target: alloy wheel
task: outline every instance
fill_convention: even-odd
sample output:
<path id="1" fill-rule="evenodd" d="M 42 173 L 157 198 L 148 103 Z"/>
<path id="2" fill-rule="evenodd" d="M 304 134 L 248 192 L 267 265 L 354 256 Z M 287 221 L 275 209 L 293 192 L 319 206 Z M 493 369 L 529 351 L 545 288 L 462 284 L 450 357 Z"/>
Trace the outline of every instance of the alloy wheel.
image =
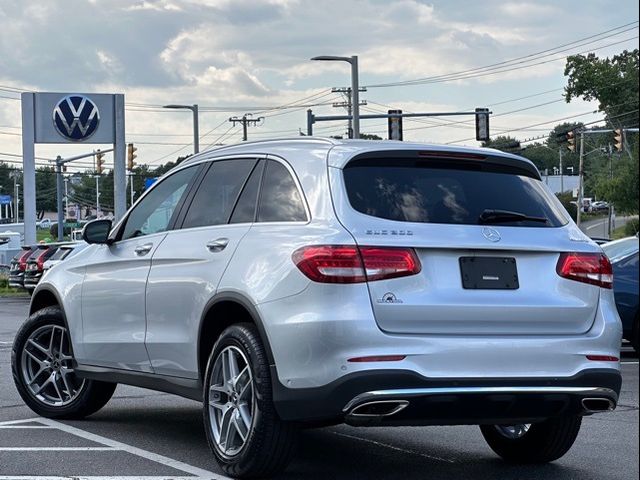
<path id="1" fill-rule="evenodd" d="M 223 457 L 231 458 L 239 454 L 246 444 L 253 425 L 255 406 L 255 397 L 253 377 L 249 363 L 243 352 L 235 346 L 227 346 L 216 357 L 209 382 L 208 403 L 210 423 L 216 448 Z"/>
<path id="2" fill-rule="evenodd" d="M 75 375 L 72 363 L 73 359 L 69 337 L 67 329 L 58 325 L 45 325 L 35 330 L 30 335 L 24 345 L 21 356 L 21 369 L 25 384 L 32 395 L 45 405 L 56 407 L 67 405 L 76 399 L 80 393 L 85 383 L 84 379 L 80 379 Z"/>
<path id="3" fill-rule="evenodd" d="M 512 439 L 517 439 L 523 437 L 529 430 L 532 424 L 520 424 L 516 425 L 495 425 L 496 430 L 502 435 L 507 438 Z"/>

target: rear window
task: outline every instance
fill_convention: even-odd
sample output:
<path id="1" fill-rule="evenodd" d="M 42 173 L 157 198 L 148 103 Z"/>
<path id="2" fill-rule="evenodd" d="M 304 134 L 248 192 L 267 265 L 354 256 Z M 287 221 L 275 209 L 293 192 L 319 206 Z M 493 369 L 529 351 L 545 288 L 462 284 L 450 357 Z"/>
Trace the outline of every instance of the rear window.
<path id="1" fill-rule="evenodd" d="M 65 258 L 72 250 L 72 248 L 66 248 L 62 247 L 57 250 L 50 258 L 50 260 L 61 260 Z"/>
<path id="2" fill-rule="evenodd" d="M 546 223 L 526 220 L 494 221 L 491 225 L 546 227 L 558 227 L 566 224 L 567 220 L 560 206 L 539 180 L 512 172 L 507 174 L 494 165 L 490 168 L 477 162 L 465 161 L 418 161 L 399 158 L 395 159 L 365 159 L 353 161 L 344 168 L 344 178 L 349 200 L 354 209 L 364 214 L 380 218 L 404 222 L 451 224 L 481 224 L 479 217 L 486 210 L 503 210 L 546 219 Z"/>

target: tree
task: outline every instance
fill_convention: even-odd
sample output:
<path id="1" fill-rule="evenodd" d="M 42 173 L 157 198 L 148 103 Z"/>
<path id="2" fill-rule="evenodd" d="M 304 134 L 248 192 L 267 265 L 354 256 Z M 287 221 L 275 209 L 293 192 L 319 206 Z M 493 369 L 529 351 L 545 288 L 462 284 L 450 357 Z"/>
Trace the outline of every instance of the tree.
<path id="1" fill-rule="evenodd" d="M 482 142 L 482 147 L 492 148 L 506 152 L 511 152 L 509 153 L 518 152 L 521 150 L 521 146 L 520 141 L 513 137 L 500 135 L 494 138 L 490 138 L 489 140 Z"/>
<path id="2" fill-rule="evenodd" d="M 638 90 L 639 72 L 639 50 L 625 51 L 610 58 L 599 58 L 594 54 L 568 56 L 564 73 L 568 78 L 568 82 L 565 88 L 565 98 L 568 104 L 573 98 L 581 98 L 587 101 L 595 100 L 599 101 L 599 110 L 605 114 L 611 126 L 624 126 L 637 125 L 639 96 Z"/>
<path id="3" fill-rule="evenodd" d="M 613 128 L 637 126 L 639 99 L 638 89 L 639 71 L 639 50 L 626 51 L 609 58 L 600 59 L 594 54 L 569 56 L 564 70 L 568 80 L 565 90 L 565 98 L 568 103 L 574 98 L 581 98 L 588 101 L 595 100 L 599 101 L 599 109 L 605 114 L 607 122 Z M 600 162 L 589 161 L 593 163 L 600 163 L 586 170 L 587 174 L 585 190 L 590 189 L 600 197 L 613 202 L 619 211 L 630 213 L 638 212 L 639 185 L 638 176 L 638 142 L 636 134 L 633 139 L 627 139 L 628 150 L 626 156 L 621 156 L 607 169 L 601 157 Z M 590 136 L 590 141 L 597 147 L 611 142 L 611 136 Z"/>
<path id="4" fill-rule="evenodd" d="M 36 181 L 36 208 L 38 218 L 42 218 L 45 211 L 57 211 L 57 199 L 56 195 L 57 191 L 56 184 L 56 175 L 54 167 L 41 167 L 36 170 L 35 183 Z"/>
<path id="5" fill-rule="evenodd" d="M 379 136 L 374 134 L 369 134 L 363 133 L 361 134 L 360 135 L 360 139 L 371 140 L 383 140 L 383 138 Z"/>

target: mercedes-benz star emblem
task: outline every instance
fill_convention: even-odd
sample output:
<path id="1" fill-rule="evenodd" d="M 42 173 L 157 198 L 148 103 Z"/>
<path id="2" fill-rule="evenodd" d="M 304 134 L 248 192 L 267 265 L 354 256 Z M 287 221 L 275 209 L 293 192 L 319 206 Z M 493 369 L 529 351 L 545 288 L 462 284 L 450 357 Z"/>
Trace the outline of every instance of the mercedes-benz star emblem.
<path id="1" fill-rule="evenodd" d="M 56 105 L 53 112 L 53 121 L 57 131 L 65 138 L 74 141 L 83 141 L 89 138 L 97 129 L 100 119 L 98 109 L 96 105 L 90 98 L 80 95 L 70 95 L 61 99 Z"/>
<path id="2" fill-rule="evenodd" d="M 501 236 L 499 232 L 495 229 L 487 227 L 484 227 L 482 231 L 483 236 L 488 240 L 492 242 L 497 242 L 501 240 Z"/>

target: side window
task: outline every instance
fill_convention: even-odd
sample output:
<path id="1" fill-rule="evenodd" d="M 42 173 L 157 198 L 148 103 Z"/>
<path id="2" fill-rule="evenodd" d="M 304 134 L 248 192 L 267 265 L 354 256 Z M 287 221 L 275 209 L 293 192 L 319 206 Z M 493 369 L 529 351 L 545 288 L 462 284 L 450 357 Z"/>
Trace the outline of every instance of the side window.
<path id="1" fill-rule="evenodd" d="M 165 179 L 158 185 L 132 210 L 127 219 L 121 238 L 122 240 L 145 235 L 166 231 L 177 206 L 185 193 L 187 187 L 197 171 L 199 166 L 193 166 L 181 170 Z"/>
<path id="2" fill-rule="evenodd" d="M 257 161 L 254 159 L 218 160 L 212 164 L 200 185 L 187 212 L 182 228 L 187 228 L 203 226 L 227 224 L 233 207 L 246 180 Z"/>
<path id="3" fill-rule="evenodd" d="M 277 222 L 306 221 L 307 219 L 302 199 L 293 179 L 287 169 L 281 164 L 270 159 L 267 164 L 260 196 L 258 216 L 258 222 Z"/>
<path id="4" fill-rule="evenodd" d="M 256 212 L 257 200 L 262 174 L 264 167 L 264 161 L 260 161 L 254 168 L 242 191 L 240 196 L 231 216 L 230 223 L 249 223 L 254 221 Z"/>

